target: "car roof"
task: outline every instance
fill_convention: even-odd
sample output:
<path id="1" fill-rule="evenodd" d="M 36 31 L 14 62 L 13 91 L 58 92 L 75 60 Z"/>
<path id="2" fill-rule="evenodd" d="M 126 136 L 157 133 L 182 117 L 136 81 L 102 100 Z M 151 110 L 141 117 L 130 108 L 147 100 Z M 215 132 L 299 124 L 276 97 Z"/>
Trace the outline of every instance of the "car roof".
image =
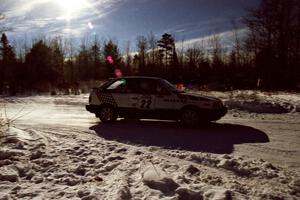
<path id="1" fill-rule="evenodd" d="M 121 77 L 116 79 L 149 79 L 160 80 L 163 78 L 157 77 L 143 76 L 124 76 L 126 77 Z"/>

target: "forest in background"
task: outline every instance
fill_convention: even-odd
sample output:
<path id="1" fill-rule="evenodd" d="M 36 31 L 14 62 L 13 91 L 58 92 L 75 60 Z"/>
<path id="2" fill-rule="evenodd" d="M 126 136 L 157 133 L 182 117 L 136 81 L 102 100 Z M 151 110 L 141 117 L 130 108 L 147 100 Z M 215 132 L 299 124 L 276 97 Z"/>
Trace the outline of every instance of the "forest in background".
<path id="1" fill-rule="evenodd" d="M 30 91 L 39 92 L 48 92 L 58 88 L 62 90 L 80 87 L 81 83 L 94 83 L 115 76 L 115 70 L 119 68 L 124 76 L 132 75 L 155 76 L 165 78 L 172 82 L 182 81 L 186 85 L 193 85 L 203 89 L 225 90 L 240 89 L 285 90 L 299 90 L 300 78 L 300 0 L 263 0 L 257 9 L 249 11 L 242 21 L 242 25 L 237 22 L 232 22 L 233 27 L 231 35 L 233 43 L 231 48 L 225 46 L 220 35 L 214 34 L 208 39 L 183 47 L 184 41 L 176 41 L 172 35 L 167 32 L 158 38 L 151 32 L 145 36 L 138 36 L 134 43 L 136 51 L 132 51 L 132 46 L 129 41 L 121 52 L 116 40 L 100 40 L 97 35 L 83 38 L 79 46 L 76 46 L 73 40 L 58 36 L 53 38 L 42 37 L 34 39 L 30 44 L 24 40 L 11 44 L 3 26 L 0 44 L 0 94 L 4 93 L 13 95 Z M 246 34 L 241 31 L 241 27 L 246 27 Z M 3 16 L 0 20 L 6 20 Z"/>

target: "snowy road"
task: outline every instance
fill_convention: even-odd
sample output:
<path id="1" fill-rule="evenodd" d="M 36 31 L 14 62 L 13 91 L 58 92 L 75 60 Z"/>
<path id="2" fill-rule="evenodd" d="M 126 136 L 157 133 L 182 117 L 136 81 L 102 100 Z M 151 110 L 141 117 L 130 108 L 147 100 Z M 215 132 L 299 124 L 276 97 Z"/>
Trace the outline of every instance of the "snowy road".
<path id="1" fill-rule="evenodd" d="M 10 132 L 20 132 L 18 142 L 4 142 L 3 148 L 0 152 L 0 167 L 13 174 L 14 169 L 18 174 L 18 180 L 20 188 L 15 188 L 14 180 L 8 183 L 4 175 L 0 173 L 0 193 L 7 197 L 27 199 L 63 199 L 67 198 L 76 199 L 217 199 L 225 199 L 229 196 L 234 199 L 272 199 L 276 198 L 293 199 L 299 198 L 300 192 L 300 181 L 299 177 L 300 161 L 300 112 L 277 114 L 259 114 L 242 111 L 230 110 L 227 116 L 217 122 L 204 127 L 193 129 L 185 128 L 172 121 L 129 121 L 119 120 L 115 123 L 110 125 L 103 124 L 96 118 L 85 110 L 84 106 L 88 99 L 87 95 L 80 96 L 43 96 L 1 99 L 1 103 L 5 103 L 6 110 L 9 118 L 18 118 L 13 124 L 16 129 Z M 24 147 L 20 154 L 15 153 L 11 162 L 5 163 L 8 157 L 2 156 L 21 141 Z M 147 176 L 154 169 L 155 173 L 151 177 Z"/>

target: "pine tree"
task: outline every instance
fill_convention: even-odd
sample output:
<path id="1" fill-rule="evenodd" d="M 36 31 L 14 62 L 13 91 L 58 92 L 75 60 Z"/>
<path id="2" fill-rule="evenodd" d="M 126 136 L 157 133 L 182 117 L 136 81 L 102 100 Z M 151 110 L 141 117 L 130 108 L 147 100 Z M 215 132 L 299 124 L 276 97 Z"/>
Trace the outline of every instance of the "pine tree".
<path id="1" fill-rule="evenodd" d="M 55 66 L 53 62 L 54 58 L 53 60 L 54 55 L 51 48 L 43 41 L 41 40 L 37 42 L 36 42 L 30 50 L 28 54 L 26 55 L 26 59 L 25 63 L 27 67 L 27 75 L 29 87 L 34 88 L 41 90 L 50 89 L 48 88 L 44 88 L 53 84 L 56 84 L 59 79 L 59 73 L 55 70 Z"/>
<path id="2" fill-rule="evenodd" d="M 55 38 L 52 42 L 51 48 L 52 50 L 53 58 L 52 63 L 53 61 L 53 68 L 59 76 L 60 83 L 64 83 L 65 81 L 65 79 L 64 74 L 65 76 L 64 67 L 64 61 L 65 57 L 61 38 Z"/>
<path id="3" fill-rule="evenodd" d="M 160 51 L 165 61 L 165 66 L 167 66 L 174 60 L 175 44 L 174 40 L 171 34 L 166 33 L 162 35 L 162 37 L 157 43 L 160 48 Z"/>
<path id="4" fill-rule="evenodd" d="M 5 33 L 3 33 L 0 40 L 0 93 L 5 83 L 9 88 L 10 86 L 11 91 L 9 92 L 15 93 L 16 82 L 17 77 L 16 66 L 17 62 L 15 53 L 12 46 L 10 45 L 7 37 Z"/>
<path id="5" fill-rule="evenodd" d="M 12 47 L 9 43 L 7 36 L 3 32 L 0 42 L 1 45 L 0 49 L 1 53 L 0 56 L 4 64 L 12 64 L 16 62 L 16 56 L 14 51 Z"/>
<path id="6" fill-rule="evenodd" d="M 111 40 L 109 40 L 104 46 L 104 51 L 103 53 L 106 60 L 106 64 L 108 76 L 114 76 L 114 70 L 119 67 L 120 67 L 119 65 L 121 61 L 121 57 L 118 46 Z M 111 57 L 113 61 L 113 63 L 109 63 L 108 58 Z"/>

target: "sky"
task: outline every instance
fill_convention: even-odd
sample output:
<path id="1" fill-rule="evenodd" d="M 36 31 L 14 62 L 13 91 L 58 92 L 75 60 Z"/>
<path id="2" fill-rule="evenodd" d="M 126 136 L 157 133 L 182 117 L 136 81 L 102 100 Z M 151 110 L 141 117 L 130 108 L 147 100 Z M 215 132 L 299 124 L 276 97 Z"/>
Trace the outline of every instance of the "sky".
<path id="1" fill-rule="evenodd" d="M 129 41 L 135 43 L 137 36 L 142 35 L 146 36 L 152 31 L 158 38 L 165 32 L 171 33 L 177 41 L 196 41 L 200 39 L 216 33 L 226 37 L 227 33 L 231 33 L 233 20 L 240 21 L 246 14 L 248 9 L 254 8 L 259 5 L 259 0 L 0 0 L 0 11 L 6 18 L 0 22 L 0 27 L 8 27 L 7 35 L 11 38 L 15 39 L 27 37 L 32 38 L 43 36 L 49 37 L 61 35 L 64 37 L 79 38 L 97 35 L 98 38 L 113 39 L 117 41 L 121 46 Z M 243 29 L 243 25 L 239 28 Z"/>

